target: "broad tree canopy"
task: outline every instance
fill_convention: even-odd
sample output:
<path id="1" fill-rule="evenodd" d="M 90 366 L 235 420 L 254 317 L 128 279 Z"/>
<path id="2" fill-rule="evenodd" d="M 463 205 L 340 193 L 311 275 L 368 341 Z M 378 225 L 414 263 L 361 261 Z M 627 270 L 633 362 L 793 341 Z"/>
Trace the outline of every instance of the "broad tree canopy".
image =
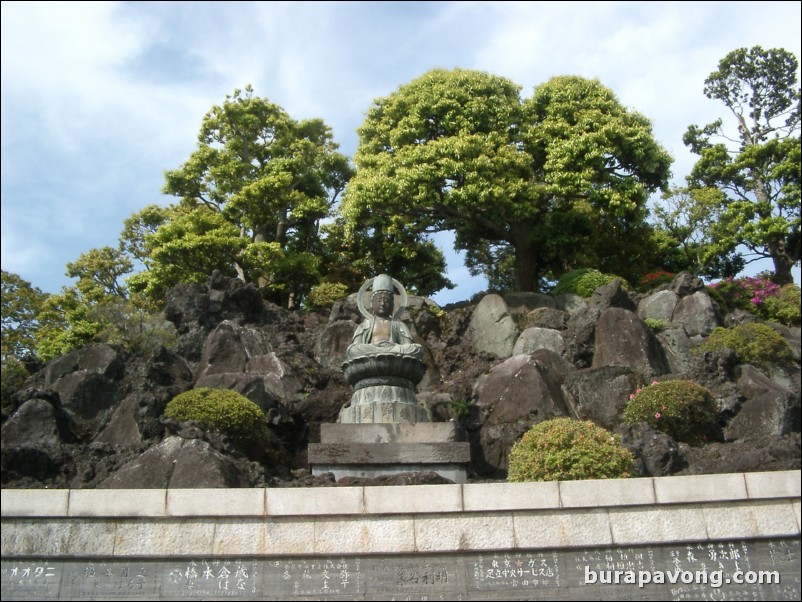
<path id="1" fill-rule="evenodd" d="M 597 81 L 574 77 L 557 77 L 538 87 L 531 98 L 522 102 L 517 85 L 507 79 L 478 71 L 436 69 L 399 88 L 395 93 L 375 101 L 359 131 L 360 141 L 355 160 L 358 169 L 344 197 L 342 212 L 355 228 L 364 220 L 384 220 L 388 228 L 431 231 L 454 230 L 457 247 L 474 253 L 474 263 L 506 253 L 514 253 L 514 289 L 534 291 L 540 277 L 553 271 L 560 272 L 599 254 L 611 237 L 624 240 L 628 223 L 643 223 L 648 194 L 667 185 L 671 158 L 654 139 L 649 122 L 642 116 L 623 107 L 612 92 Z"/>

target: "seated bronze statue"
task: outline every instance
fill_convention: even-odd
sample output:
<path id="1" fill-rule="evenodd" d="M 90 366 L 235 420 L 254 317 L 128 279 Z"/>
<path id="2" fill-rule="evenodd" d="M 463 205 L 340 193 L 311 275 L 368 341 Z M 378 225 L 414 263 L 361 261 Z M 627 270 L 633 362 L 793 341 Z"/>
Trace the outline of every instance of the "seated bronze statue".
<path id="1" fill-rule="evenodd" d="M 421 346 L 414 343 L 407 327 L 403 322 L 394 318 L 393 314 L 394 304 L 394 286 L 393 279 L 387 275 L 380 275 L 373 279 L 372 293 L 371 297 L 372 315 L 365 315 L 366 319 L 357 327 L 353 336 L 352 343 L 347 349 L 346 356 L 348 360 L 380 353 L 388 353 L 411 356 L 423 360 L 423 351 Z"/>
<path id="2" fill-rule="evenodd" d="M 348 406 L 341 409 L 339 422 L 424 422 L 429 420 L 426 410 L 418 405 L 415 395 L 415 387 L 422 379 L 426 371 L 423 347 L 413 342 L 409 329 L 398 317 L 406 306 L 406 294 L 401 284 L 387 275 L 383 274 L 364 282 L 357 296 L 357 305 L 365 320 L 356 327 L 351 343 L 346 351 L 346 358 L 342 366 L 347 382 L 354 386 L 354 393 Z M 366 289 L 372 283 L 371 303 L 372 313 L 365 308 Z M 394 312 L 394 295 L 397 290 L 403 300 L 398 310 Z"/>

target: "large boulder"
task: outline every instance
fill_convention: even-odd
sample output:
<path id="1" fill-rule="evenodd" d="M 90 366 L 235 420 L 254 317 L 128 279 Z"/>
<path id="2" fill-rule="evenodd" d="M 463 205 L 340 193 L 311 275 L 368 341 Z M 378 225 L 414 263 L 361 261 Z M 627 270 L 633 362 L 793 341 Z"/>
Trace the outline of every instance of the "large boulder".
<path id="1" fill-rule="evenodd" d="M 524 329 L 534 327 L 544 328 L 562 331 L 566 329 L 570 314 L 564 311 L 555 308 L 545 307 L 541 307 L 533 310 L 526 314 L 521 322 L 521 328 Z"/>
<path id="2" fill-rule="evenodd" d="M 216 269 L 205 284 L 179 284 L 169 290 L 166 297 L 165 318 L 174 324 L 179 335 L 179 339 L 176 348 L 188 361 L 197 362 L 200 358 L 207 335 L 220 323 L 227 320 L 241 325 L 248 324 L 262 324 L 280 319 L 284 312 L 275 306 L 268 306 L 264 301 L 257 287 L 251 283 L 245 283 L 238 279 L 224 276 Z"/>
<path id="3" fill-rule="evenodd" d="M 709 294 L 703 291 L 698 291 L 690 295 L 682 298 L 672 314 L 672 321 L 683 325 L 688 335 L 694 340 L 698 340 L 709 335 L 715 327 L 720 326 L 721 322 Z"/>
<path id="4" fill-rule="evenodd" d="M 790 433 L 800 431 L 800 398 L 798 393 L 778 385 L 755 367 L 750 365 L 745 365 L 741 367 L 737 385 L 745 399 L 742 406 L 725 430 L 725 436 L 728 440 L 759 437 L 781 437 Z"/>
<path id="5" fill-rule="evenodd" d="M 704 283 L 702 279 L 687 272 L 681 272 L 676 275 L 670 286 L 670 290 L 674 292 L 680 297 L 688 296 L 705 289 Z"/>
<path id="6" fill-rule="evenodd" d="M 637 314 L 642 320 L 652 319 L 670 322 L 674 312 L 679 302 L 679 297 L 675 292 L 668 290 L 662 290 L 649 295 L 641 300 L 638 305 Z"/>
<path id="7" fill-rule="evenodd" d="M 114 446 L 136 447 L 144 443 L 137 419 L 142 405 L 142 393 L 135 392 L 125 397 L 115 409 L 108 423 L 98 434 L 94 441 L 108 444 Z"/>
<path id="8" fill-rule="evenodd" d="M 608 365 L 627 366 L 645 378 L 662 375 L 670 372 L 670 367 L 661 346 L 650 328 L 643 323 L 632 311 L 619 308 L 608 308 L 601 313 L 595 331 L 595 352 L 593 358 L 592 367 L 596 368 Z"/>
<path id="9" fill-rule="evenodd" d="M 679 444 L 681 452 L 688 461 L 688 467 L 676 474 L 706 474 L 752 472 L 784 470 L 799 470 L 802 466 L 802 448 L 799 432 L 780 437 L 773 436 L 752 437 L 727 443 L 715 442 L 698 447 L 692 447 L 683 443 Z"/>
<path id="10" fill-rule="evenodd" d="M 19 447 L 28 447 L 44 449 L 59 447 L 62 443 L 74 441 L 72 420 L 58 405 L 54 405 L 51 401 L 37 396 L 23 403 L 2 426 L 2 434 L 1 439 L 3 448 Z"/>
<path id="11" fill-rule="evenodd" d="M 284 419 L 287 415 L 279 406 L 294 402 L 304 387 L 291 368 L 272 351 L 268 335 L 260 328 L 240 325 L 227 320 L 220 323 L 208 337 L 201 360 L 196 370 L 195 388 L 204 387 L 235 390 L 261 407 L 275 423 Z"/>
<path id="12" fill-rule="evenodd" d="M 133 371 L 130 387 L 136 401 L 126 405 L 134 414 L 138 429 L 143 440 L 162 439 L 163 429 L 160 419 L 168 402 L 181 393 L 193 387 L 194 373 L 187 360 L 174 351 L 161 347 L 146 359 L 140 370 Z"/>
<path id="13" fill-rule="evenodd" d="M 516 322 L 519 330 L 522 330 L 527 327 L 524 323 L 527 315 L 532 311 L 540 308 L 551 309 L 555 309 L 556 305 L 553 297 L 549 295 L 532 292 L 513 292 L 502 295 L 503 299 L 507 306 L 510 314 Z"/>
<path id="14" fill-rule="evenodd" d="M 262 355 L 251 357 L 246 364 L 245 373 L 258 375 L 263 379 L 265 390 L 283 402 L 288 403 L 295 401 L 303 388 L 300 380 L 296 375 L 293 369 L 274 352 Z"/>
<path id="15" fill-rule="evenodd" d="M 74 441 L 73 422 L 70 416 L 62 410 L 58 401 L 58 396 L 49 391 L 29 390 L 28 394 L 17 409 L 2 426 L 0 453 L 0 462 L 3 485 L 20 480 L 29 484 L 29 479 L 42 482 L 57 475 L 64 459 L 63 444 Z"/>
<path id="16" fill-rule="evenodd" d="M 124 353 L 119 349 L 109 345 L 99 344 L 72 351 L 68 354 L 52 361 L 44 368 L 44 386 L 49 389 L 58 393 L 63 408 L 77 421 L 91 428 L 103 424 L 110 412 L 123 397 L 124 389 L 120 382 L 124 375 L 125 361 Z"/>
<path id="17" fill-rule="evenodd" d="M 440 316 L 443 310 L 439 308 L 436 303 L 424 297 L 412 295 L 408 297 L 408 302 L 406 310 L 398 317 L 408 325 L 414 338 L 419 338 L 427 343 L 439 340 L 441 333 L 441 327 Z M 415 342 L 421 342 L 419 339 Z"/>
<path id="18" fill-rule="evenodd" d="M 679 374 L 688 373 L 692 370 L 697 359 L 693 352 L 695 346 L 688 335 L 683 326 L 680 324 L 661 331 L 657 334 L 657 338 L 663 350 L 671 372 Z"/>
<path id="19" fill-rule="evenodd" d="M 104 422 L 106 415 L 114 408 L 121 398 L 121 391 L 115 382 L 111 381 L 100 374 L 84 371 L 76 371 L 61 378 L 51 386 L 52 390 L 58 392 L 63 401 L 64 408 L 78 421 L 98 425 Z"/>
<path id="20" fill-rule="evenodd" d="M 62 378 L 78 371 L 88 372 L 102 376 L 110 381 L 120 380 L 124 372 L 125 362 L 122 352 L 116 347 L 104 343 L 74 350 L 65 355 L 54 359 L 44 367 L 44 387 L 52 387 Z"/>
<path id="21" fill-rule="evenodd" d="M 511 447 L 531 426 L 548 419 L 569 415 L 561 388 L 562 382 L 566 374 L 573 370 L 571 365 L 555 353 L 547 350 L 542 350 L 531 355 L 516 355 L 494 367 L 489 373 L 477 381 L 473 393 L 474 406 L 480 425 L 478 437 L 472 437 L 472 462 L 478 473 L 493 474 L 505 471 L 507 467 L 507 458 Z"/>
<path id="22" fill-rule="evenodd" d="M 271 352 L 271 347 L 267 335 L 260 330 L 252 327 L 244 327 L 231 321 L 222 321 L 206 339 L 203 354 L 196 370 L 196 381 L 208 375 L 215 374 L 247 371 L 247 365 L 252 358 L 263 356 Z"/>
<path id="23" fill-rule="evenodd" d="M 354 293 L 345 298 L 334 302 L 330 311 L 329 322 L 342 321 L 346 321 L 350 320 L 357 323 L 363 319 L 357 304 L 357 293 Z"/>
<path id="24" fill-rule="evenodd" d="M 338 319 L 327 324 L 320 333 L 316 340 L 315 349 L 315 358 L 320 364 L 335 370 L 339 370 L 346 357 L 346 352 L 348 347 L 352 342 L 357 323 L 352 320 L 342 320 Z"/>
<path id="25" fill-rule="evenodd" d="M 572 293 L 565 293 L 554 296 L 555 303 L 555 307 L 560 310 L 572 315 L 576 314 L 584 310 L 587 305 L 587 300 L 579 295 Z"/>
<path id="26" fill-rule="evenodd" d="M 179 283 L 168 291 L 166 296 L 165 317 L 174 324 L 179 334 L 186 334 L 192 329 L 207 322 L 209 300 L 208 287 L 198 283 Z"/>
<path id="27" fill-rule="evenodd" d="M 158 445 L 149 449 L 135 459 L 125 464 L 112 475 L 98 484 L 98 488 L 123 489 L 244 487 L 248 485 L 247 477 L 235 463 L 217 451 L 207 442 L 197 439 L 186 439 L 176 436 L 170 436 Z"/>
<path id="28" fill-rule="evenodd" d="M 590 367 L 593 359 L 596 325 L 602 312 L 608 308 L 615 307 L 632 311 L 637 308 L 618 278 L 609 283 L 598 288 L 593 295 L 581 309 L 571 313 L 564 336 L 566 343 L 566 358 L 578 368 Z"/>
<path id="29" fill-rule="evenodd" d="M 565 343 L 560 331 L 552 329 L 535 327 L 525 329 L 518 338 L 513 348 L 512 355 L 529 354 L 540 349 L 547 349 L 553 351 L 561 356 L 565 349 Z"/>
<path id="30" fill-rule="evenodd" d="M 572 408 L 575 415 L 582 419 L 589 420 L 612 431 L 621 421 L 621 417 L 630 396 L 643 382 L 642 378 L 626 366 L 612 365 L 598 368 L 583 369 L 569 373 L 566 377 L 563 386 L 566 400 Z"/>
<path id="31" fill-rule="evenodd" d="M 684 469 L 688 466 L 687 460 L 679 444 L 667 435 L 652 428 L 646 422 L 641 422 L 631 425 L 621 425 L 616 429 L 616 433 L 620 434 L 622 444 L 632 452 L 636 462 L 637 475 L 645 477 L 650 476 L 666 476 L 674 474 Z"/>
<path id="32" fill-rule="evenodd" d="M 474 349 L 478 353 L 485 353 L 492 354 L 502 359 L 510 357 L 518 332 L 516 324 L 510 313 L 507 305 L 501 296 L 494 294 L 485 295 L 475 309 L 470 324 L 470 328 Z"/>

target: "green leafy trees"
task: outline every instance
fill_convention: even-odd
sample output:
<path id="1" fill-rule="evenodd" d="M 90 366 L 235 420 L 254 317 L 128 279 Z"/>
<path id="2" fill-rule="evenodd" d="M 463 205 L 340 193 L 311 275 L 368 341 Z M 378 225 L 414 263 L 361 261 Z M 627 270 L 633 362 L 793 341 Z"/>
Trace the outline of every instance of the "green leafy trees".
<path id="1" fill-rule="evenodd" d="M 16 274 L 2 270 L 0 277 L 2 292 L 0 298 L 2 305 L 0 315 L 2 319 L 0 330 L 0 402 L 4 408 L 10 401 L 10 396 L 21 387 L 29 374 L 23 361 L 35 356 L 36 342 L 36 331 L 39 325 L 39 313 L 48 295 Z"/>
<path id="2" fill-rule="evenodd" d="M 128 292 L 123 278 L 133 270 L 133 262 L 120 250 L 106 246 L 99 249 L 93 249 L 81 255 L 76 261 L 67 264 L 67 276 L 77 279 L 76 287 L 84 299 L 91 302 L 99 302 L 109 298 L 128 299 Z"/>
<path id="3" fill-rule="evenodd" d="M 637 259 L 637 253 L 619 251 L 640 238 L 636 228 L 645 222 L 644 204 L 650 193 L 666 185 L 670 158 L 654 139 L 646 118 L 623 107 L 612 92 L 597 81 L 574 77 L 557 77 L 538 87 L 531 98 L 522 102 L 517 85 L 504 78 L 477 71 L 436 69 L 401 87 L 390 96 L 376 100 L 359 132 L 360 141 L 355 160 L 358 169 L 343 200 L 343 212 L 352 227 L 380 222 L 387 231 L 411 229 L 416 232 L 455 231 L 457 248 L 468 250 L 473 269 L 494 268 L 496 258 L 511 258 L 515 290 L 535 290 L 540 277 L 552 271 L 562 273 L 616 251 L 622 260 Z M 504 282 L 503 274 L 493 273 L 494 280 Z"/>
<path id="4" fill-rule="evenodd" d="M 74 286 L 62 288 L 61 293 L 49 296 L 40 307 L 36 337 L 37 354 L 40 359 L 47 360 L 92 343 L 101 342 L 120 345 L 128 350 L 147 353 L 162 345 L 169 346 L 175 341 L 174 329 L 142 295 L 131 294 L 125 278 L 133 270 L 133 256 L 125 250 L 125 246 L 122 241 L 119 248 L 104 247 L 99 249 L 92 249 L 67 265 L 67 275 L 77 279 Z"/>
<path id="5" fill-rule="evenodd" d="M 320 257 L 326 249 L 319 233 L 319 220 L 330 215 L 331 207 L 352 172 L 347 159 L 337 151 L 329 130 L 320 120 L 294 121 L 278 106 L 253 96 L 249 86 L 243 91 L 237 90 L 220 106 L 213 107 L 203 120 L 198 148 L 182 168 L 166 173 L 165 192 L 182 198 L 179 203 L 166 207 L 150 205 L 126 219 L 117 248 L 92 249 L 67 266 L 67 275 L 77 279 L 76 285 L 50 297 L 40 310 L 36 344 L 39 357 L 46 360 L 95 341 L 121 344 L 130 350 L 147 351 L 174 340 L 172 329 L 157 313 L 164 303 L 167 289 L 180 282 L 205 282 L 215 270 L 259 285 L 267 297 L 284 302 L 302 297 L 321 279 Z M 135 266 L 143 271 L 131 274 Z"/>
<path id="6" fill-rule="evenodd" d="M 321 227 L 325 244 L 323 267 L 325 281 L 344 284 L 349 292 L 354 292 L 368 278 L 380 273 L 388 273 L 408 286 L 408 293 L 424 296 L 428 296 L 444 288 L 453 288 L 454 284 L 444 276 L 446 265 L 444 253 L 424 235 L 405 228 L 388 227 L 379 219 L 371 221 L 369 226 L 365 220 L 359 229 L 350 228 L 341 215 L 334 221 Z"/>
<path id="7" fill-rule="evenodd" d="M 2 287 L 2 294 L 0 298 L 2 305 L 2 336 L 0 340 L 1 359 L 4 365 L 10 358 L 22 359 L 26 356 L 35 354 L 36 339 L 35 332 L 38 326 L 38 315 L 48 295 L 16 274 L 2 270 L 0 282 Z"/>
<path id="8" fill-rule="evenodd" d="M 662 196 L 662 202 L 654 206 L 654 215 L 657 226 L 654 237 L 655 257 L 655 264 L 674 272 L 687 271 L 699 276 L 716 277 L 732 277 L 742 271 L 745 265 L 743 257 L 733 249 L 727 250 L 710 243 L 710 235 L 716 227 L 717 211 L 726 198 L 723 192 L 716 188 L 701 188 L 673 187 Z"/>
<path id="9" fill-rule="evenodd" d="M 163 225 L 168 221 L 173 214 L 174 210 L 170 208 L 152 204 L 133 214 L 125 220 L 119 239 L 119 247 L 127 257 L 142 263 L 146 263 L 151 249 L 147 238 L 152 235 Z"/>
<path id="10" fill-rule="evenodd" d="M 56 357 L 67 353 L 71 350 L 82 347 L 94 341 L 104 325 L 90 316 L 95 305 L 82 298 L 78 290 L 74 287 L 65 287 L 60 294 L 50 296 L 44 303 L 38 316 L 39 326 L 36 333 L 37 339 L 36 354 L 44 361 L 48 361 Z"/>
<path id="11" fill-rule="evenodd" d="M 621 478 L 629 477 L 633 472 L 634 461 L 631 452 L 621 445 L 620 437 L 588 421 L 581 421 L 569 418 L 557 418 L 539 423 L 526 432 L 520 440 L 513 445 L 509 455 L 508 481 L 513 482 Z"/>
<path id="12" fill-rule="evenodd" d="M 308 305 L 317 308 L 329 308 L 337 301 L 345 298 L 349 295 L 349 291 L 346 285 L 341 283 L 324 282 L 312 288 L 308 297 Z"/>
<path id="13" fill-rule="evenodd" d="M 166 210 L 164 223 L 152 232 L 145 234 L 142 241 L 145 270 L 130 277 L 128 283 L 131 289 L 157 304 L 164 299 L 167 289 L 180 282 L 205 282 L 216 268 L 228 276 L 235 276 L 234 262 L 242 253 L 247 245 L 238 228 L 218 212 L 206 207 L 199 207 L 187 212 L 177 208 Z M 135 215 L 130 219 L 136 221 L 139 217 Z"/>
<path id="14" fill-rule="evenodd" d="M 47 295 L 16 275 L 2 271 L 2 361 L 5 366 L 29 356 L 46 361 L 90 342 L 103 326 L 87 317 L 94 304 L 86 301 L 78 289 L 74 287 L 63 289 L 60 295 Z M 87 280 L 81 284 L 96 292 Z M 77 263 L 67 266 L 85 265 L 80 259 Z"/>
<path id="15" fill-rule="evenodd" d="M 317 257 L 321 248 L 319 221 L 329 215 L 333 204 L 351 175 L 348 159 L 337 151 L 330 129 L 319 119 L 296 121 L 277 105 L 254 95 L 249 85 L 244 91 L 238 89 L 221 105 L 213 107 L 205 116 L 200 130 L 198 148 L 181 168 L 166 172 L 164 192 L 180 198 L 180 203 L 161 215 L 153 211 L 132 221 L 128 233 L 133 248 L 142 252 L 146 269 L 131 280 L 131 288 L 155 298 L 178 281 L 203 281 L 215 269 L 258 285 L 272 298 L 284 301 L 304 295 L 320 277 Z"/>
<path id="16" fill-rule="evenodd" d="M 705 81 L 704 93 L 709 98 L 722 101 L 735 118 L 735 128 L 726 128 L 721 119 L 703 127 L 691 125 L 682 139 L 699 158 L 688 179 L 692 188 L 714 187 L 723 192 L 725 196 L 713 209 L 709 235 L 710 253 L 724 257 L 743 244 L 753 259 L 770 258 L 773 262 L 776 281 L 780 284 L 792 283 L 791 267 L 800 260 L 800 93 L 797 81 L 798 60 L 790 53 L 781 49 L 766 50 L 756 47 L 736 49 L 721 60 L 718 67 Z"/>
<path id="17" fill-rule="evenodd" d="M 107 307 L 114 305 L 129 305 L 127 288 L 122 278 L 133 270 L 133 263 L 124 252 L 107 246 L 99 249 L 93 249 L 79 256 L 77 260 L 67 264 L 67 275 L 77 279 L 75 286 L 62 288 L 61 293 L 49 296 L 42 305 L 38 317 L 39 326 L 36 333 L 37 355 L 46 361 L 80 347 L 104 339 L 101 334 L 104 330 L 108 331 L 111 325 L 104 313 Z"/>

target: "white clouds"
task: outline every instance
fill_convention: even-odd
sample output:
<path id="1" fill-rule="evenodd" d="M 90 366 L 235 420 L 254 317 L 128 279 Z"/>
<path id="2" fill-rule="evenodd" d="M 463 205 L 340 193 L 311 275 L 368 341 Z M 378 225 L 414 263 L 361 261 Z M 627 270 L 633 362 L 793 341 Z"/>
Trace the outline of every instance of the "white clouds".
<path id="1" fill-rule="evenodd" d="M 111 96 L 124 101 L 125 83 L 118 77 L 117 70 L 141 50 L 144 32 L 134 24 L 119 24 L 112 18 L 115 8 L 111 3 L 3 3 L 2 66 L 4 112 L 8 101 L 12 109 L 34 114 L 54 138 L 53 143 L 70 148 L 75 144 L 74 133 L 90 127 L 98 112 L 104 113 L 102 104 Z"/>
<path id="2" fill-rule="evenodd" d="M 4 2 L 2 8 L 2 247 L 4 268 L 19 273 L 44 290 L 55 291 L 65 282 L 63 266 L 91 248 L 115 243 L 124 218 L 148 204 L 165 200 L 160 194 L 164 170 L 178 167 L 192 152 L 203 114 L 237 88 L 252 83 L 255 93 L 281 105 L 295 118 L 321 117 L 332 129 L 346 154 L 356 149 L 356 131 L 373 99 L 387 94 L 433 67 L 480 69 L 508 77 L 522 86 L 523 96 L 553 75 L 574 74 L 598 78 L 626 104 L 653 120 L 658 139 L 676 156 L 675 178 L 682 179 L 694 161 L 680 141 L 687 125 L 709 123 L 722 109 L 702 95 L 703 81 L 727 52 L 742 46 L 784 47 L 800 56 L 800 4 L 796 2 L 295 2 L 72 2 L 68 3 Z M 471 296 L 478 285 L 461 270 L 450 277 L 465 286 L 452 293 L 453 301 Z"/>

